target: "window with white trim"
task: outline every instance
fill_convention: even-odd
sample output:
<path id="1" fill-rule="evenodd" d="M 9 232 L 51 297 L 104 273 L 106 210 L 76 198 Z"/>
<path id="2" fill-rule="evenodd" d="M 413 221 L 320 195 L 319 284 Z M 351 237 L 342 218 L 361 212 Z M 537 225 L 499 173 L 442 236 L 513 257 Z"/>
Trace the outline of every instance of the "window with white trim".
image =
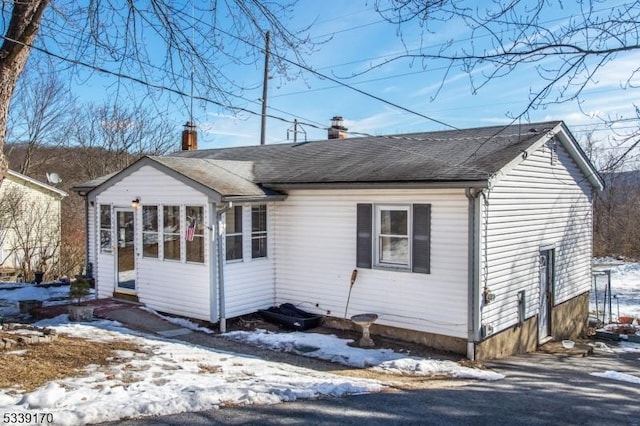
<path id="1" fill-rule="evenodd" d="M 163 206 L 163 259 L 168 260 L 181 260 L 181 254 L 180 250 L 181 240 L 181 231 L 180 206 L 175 205 L 173 206 Z"/>
<path id="2" fill-rule="evenodd" d="M 225 241 L 226 249 L 226 260 L 229 261 L 243 260 L 242 228 L 242 206 L 234 206 L 225 213 L 225 229 L 226 237 Z"/>
<path id="3" fill-rule="evenodd" d="M 410 261 L 410 250 L 409 237 L 410 233 L 409 218 L 410 206 L 396 206 L 376 205 L 376 238 L 377 242 L 376 253 L 376 265 L 381 266 L 388 266 L 409 267 Z"/>
<path id="4" fill-rule="evenodd" d="M 356 247 L 356 266 L 360 268 L 376 268 L 405 269 L 417 273 L 430 274 L 430 250 L 431 204 L 408 204 L 404 205 L 370 204 L 357 204 Z"/>
<path id="5" fill-rule="evenodd" d="M 258 205 L 256 206 L 252 206 L 251 215 L 251 229 L 252 251 L 252 258 L 263 258 L 267 257 L 267 205 Z"/>
<path id="6" fill-rule="evenodd" d="M 146 205 L 142 207 L 143 227 L 142 235 L 143 237 L 143 257 L 150 258 L 158 258 L 159 254 L 159 223 L 158 206 L 148 206 Z"/>
<path id="7" fill-rule="evenodd" d="M 186 218 L 186 225 L 187 227 L 185 232 L 186 252 L 186 261 L 189 262 L 204 263 L 204 208 L 201 206 L 185 206 Z"/>
<path id="8" fill-rule="evenodd" d="M 104 253 L 112 253 L 112 230 L 111 205 L 99 205 L 99 223 L 100 245 L 100 251 Z"/>

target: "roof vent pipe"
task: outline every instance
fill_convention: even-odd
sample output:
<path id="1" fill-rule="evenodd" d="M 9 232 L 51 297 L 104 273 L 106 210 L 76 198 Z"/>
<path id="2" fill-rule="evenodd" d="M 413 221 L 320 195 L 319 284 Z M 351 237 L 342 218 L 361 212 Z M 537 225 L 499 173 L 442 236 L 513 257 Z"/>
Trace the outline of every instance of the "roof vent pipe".
<path id="1" fill-rule="evenodd" d="M 331 120 L 331 125 L 328 131 L 328 139 L 346 139 L 346 131 L 348 130 L 344 125 L 344 120 L 342 116 L 334 116 Z"/>
<path id="2" fill-rule="evenodd" d="M 182 150 L 184 151 L 197 150 L 197 133 L 195 124 L 191 120 L 184 124 L 184 129 L 182 132 Z"/>

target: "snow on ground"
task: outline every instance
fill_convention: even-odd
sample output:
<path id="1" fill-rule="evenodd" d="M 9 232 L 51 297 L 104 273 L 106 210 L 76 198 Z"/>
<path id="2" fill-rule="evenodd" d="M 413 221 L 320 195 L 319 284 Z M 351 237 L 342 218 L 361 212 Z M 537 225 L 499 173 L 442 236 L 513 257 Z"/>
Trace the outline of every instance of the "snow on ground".
<path id="1" fill-rule="evenodd" d="M 86 376 L 53 381 L 30 393 L 7 389 L 0 389 L 0 411 L 7 413 L 25 411 L 54 413 L 55 424 L 73 425 L 115 420 L 122 418 L 202 410 L 229 405 L 271 404 L 303 398 L 313 398 L 383 391 L 384 385 L 377 381 L 344 377 L 251 357 L 139 334 L 110 321 L 97 321 L 83 324 L 69 323 L 65 314 L 55 319 L 37 323 L 43 326 L 51 326 L 61 333 L 103 341 L 118 339 L 132 342 L 143 348 L 144 354 L 121 351 L 116 355 L 123 360 L 110 367 L 89 367 Z M 272 333 L 257 331 L 226 333 L 226 337 L 269 348 L 323 359 L 349 366 L 374 369 L 381 372 L 427 376 L 433 375 L 490 380 L 497 380 L 505 376 L 490 371 L 463 367 L 452 361 L 424 359 L 397 353 L 387 349 L 365 349 L 349 346 L 350 340 L 316 333 Z M 612 265 L 610 261 L 607 267 L 612 270 L 612 291 L 620 305 L 620 314 L 640 316 L 640 263 L 628 263 Z M 43 300 L 47 305 L 65 298 L 69 286 L 44 288 L 26 284 L 9 291 L 9 285 L 0 284 L 0 315 L 8 316 L 18 312 L 18 300 Z M 640 352 L 640 344 L 621 342 L 614 344 L 596 343 L 596 350 L 608 352 Z M 606 371 L 590 373 L 591 375 L 640 384 L 640 378 L 622 372 Z M 199 326 L 181 319 L 176 325 L 201 331 Z"/>
<path id="2" fill-rule="evenodd" d="M 0 317 L 7 317 L 19 315 L 19 301 L 26 300 L 34 300 L 48 302 L 43 305 L 52 305 L 58 303 L 68 303 L 69 285 L 44 287 L 30 284 L 4 283 L 0 285 Z"/>
<path id="3" fill-rule="evenodd" d="M 446 376 L 456 378 L 463 378 L 489 380 L 498 380 L 504 378 L 503 375 L 490 371 L 464 367 L 453 361 L 418 358 L 397 353 L 389 349 L 366 349 L 348 346 L 354 340 L 338 338 L 334 335 L 296 332 L 286 333 L 271 333 L 264 330 L 258 330 L 252 332 L 242 331 L 230 332 L 223 335 L 228 338 L 275 350 L 295 353 L 301 355 L 322 359 L 348 366 L 363 368 L 371 367 L 378 371 L 397 374 L 420 376 Z"/>
<path id="4" fill-rule="evenodd" d="M 610 269 L 611 273 L 612 314 L 614 321 L 618 316 L 618 311 L 620 316 L 625 315 L 640 318 L 640 262 L 622 262 L 609 258 L 594 259 L 595 269 L 603 270 Z M 590 304 L 590 311 L 596 312 L 596 296 L 599 310 L 601 319 L 604 299 L 604 292 L 606 285 L 606 280 L 605 276 L 598 276 L 595 281 L 596 288 L 596 292 L 591 291 Z"/>
<path id="5" fill-rule="evenodd" d="M 160 314 L 156 311 L 150 308 L 146 307 L 139 308 L 153 314 L 165 320 L 166 321 L 190 330 L 203 332 L 207 334 L 212 334 L 215 332 L 207 327 L 202 327 L 187 319 L 169 316 Z"/>
<path id="6" fill-rule="evenodd" d="M 591 373 L 591 375 L 599 377 L 609 378 L 609 379 L 627 382 L 636 384 L 640 384 L 640 377 L 633 376 L 628 374 L 614 371 L 607 371 L 603 373 Z"/>
<path id="7" fill-rule="evenodd" d="M 110 367 L 88 367 L 86 376 L 53 381 L 30 393 L 0 389 L 0 409 L 3 413 L 32 411 L 53 413 L 55 424 L 74 425 L 117 420 L 123 418 L 203 410 L 229 405 L 272 404 L 304 398 L 317 398 L 323 396 L 339 396 L 381 391 L 385 387 L 377 381 L 344 377 L 281 363 L 269 362 L 256 358 L 133 333 L 113 321 L 97 321 L 83 324 L 67 323 L 67 315 L 36 323 L 41 326 L 51 326 L 59 332 L 98 341 L 123 340 L 139 345 L 145 353 L 119 351 L 117 355 L 122 360 Z"/>

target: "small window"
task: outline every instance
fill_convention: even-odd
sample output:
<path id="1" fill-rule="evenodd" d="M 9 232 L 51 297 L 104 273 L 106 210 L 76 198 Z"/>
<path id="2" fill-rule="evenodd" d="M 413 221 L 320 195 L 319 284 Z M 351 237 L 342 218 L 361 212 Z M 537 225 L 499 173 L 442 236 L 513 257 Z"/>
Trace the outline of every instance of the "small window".
<path id="1" fill-rule="evenodd" d="M 252 258 L 262 258 L 267 257 L 267 205 L 252 206 L 252 213 L 251 217 L 252 223 L 251 237 L 252 241 Z"/>
<path id="2" fill-rule="evenodd" d="M 143 206 L 142 210 L 143 222 L 143 256 L 149 258 L 158 258 L 159 254 L 159 245 L 158 206 Z"/>
<path id="3" fill-rule="evenodd" d="M 431 204 L 417 204 L 401 206 L 389 205 L 357 204 L 356 215 L 356 266 L 360 268 L 370 268 L 375 267 L 382 268 L 405 269 L 416 273 L 431 274 L 431 269 L 430 255 L 431 251 Z"/>
<path id="4" fill-rule="evenodd" d="M 101 252 L 110 253 L 112 252 L 112 236 L 111 213 L 111 205 L 100 205 L 100 248 Z"/>
<path id="5" fill-rule="evenodd" d="M 377 239 L 378 243 L 377 247 L 378 251 L 377 264 L 382 265 L 397 266 L 408 267 L 410 258 L 409 229 L 409 206 L 377 206 L 376 212 L 377 214 Z"/>
<path id="6" fill-rule="evenodd" d="M 180 206 L 163 206 L 163 245 L 164 259 L 171 260 L 181 260 L 180 251 L 181 230 L 180 221 Z"/>
<path id="7" fill-rule="evenodd" d="M 234 206 L 225 213 L 226 219 L 226 261 L 240 260 L 243 259 L 242 234 L 242 206 Z"/>
<path id="8" fill-rule="evenodd" d="M 204 209 L 200 206 L 186 206 L 186 220 L 187 228 L 185 233 L 186 247 L 186 261 L 191 262 L 204 263 L 204 219 L 203 215 Z"/>

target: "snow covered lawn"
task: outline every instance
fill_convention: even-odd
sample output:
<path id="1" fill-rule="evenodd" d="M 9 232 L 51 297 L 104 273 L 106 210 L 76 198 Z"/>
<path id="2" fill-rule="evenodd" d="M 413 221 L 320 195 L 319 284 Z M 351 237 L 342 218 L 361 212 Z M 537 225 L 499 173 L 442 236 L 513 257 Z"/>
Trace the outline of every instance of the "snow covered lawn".
<path id="1" fill-rule="evenodd" d="M 203 410 L 229 405 L 272 404 L 304 398 L 378 392 L 385 388 L 377 381 L 344 377 L 280 363 L 268 362 L 253 357 L 213 350 L 192 345 L 135 334 L 112 321 L 101 321 L 84 324 L 65 323 L 65 315 L 50 321 L 43 321 L 37 325 L 51 326 L 59 332 L 78 337 L 107 342 L 115 339 L 131 342 L 141 347 L 145 353 L 117 351 L 118 362 L 108 367 L 89 366 L 86 376 L 53 381 L 29 394 L 10 389 L 0 389 L 0 413 L 52 413 L 55 425 L 74 425 L 117 420 L 123 418 Z"/>
<path id="2" fill-rule="evenodd" d="M 89 366 L 84 376 L 52 381 L 31 393 L 16 389 L 0 389 L 0 413 L 52 414 L 54 424 L 75 425 L 117 420 L 124 418 L 202 410 L 233 405 L 272 404 L 304 398 L 313 398 L 385 391 L 385 384 L 378 381 L 336 375 L 242 355 L 136 333 L 113 321 L 98 321 L 83 324 L 69 323 L 65 315 L 42 322 L 37 325 L 54 327 L 59 333 L 105 342 L 117 340 L 130 342 L 142 348 L 142 352 L 117 351 L 112 366 Z M 328 335 L 312 333 L 274 333 L 258 330 L 253 332 L 234 332 L 225 334 L 227 338 L 277 350 L 318 358 L 358 368 L 370 368 L 380 372 L 420 376 L 442 376 L 488 380 L 498 380 L 505 376 L 492 371 L 468 368 L 451 361 L 418 358 L 384 349 L 376 350 L 351 347 L 348 340 Z M 619 295 L 621 313 L 640 314 L 640 263 L 612 266 L 612 293 Z M 69 287 L 38 288 L 27 284 L 11 291 L 0 284 L 0 315 L 16 314 L 18 300 L 30 299 L 56 303 L 55 299 L 63 299 Z M 637 375 L 610 370 L 584 373 L 610 379 L 638 383 L 640 379 Z M 596 350 L 607 352 L 640 352 L 640 345 L 625 342 L 609 346 L 597 341 Z M 180 327 L 197 328 L 194 324 L 180 321 Z"/>
<path id="3" fill-rule="evenodd" d="M 225 333 L 226 337 L 275 350 L 295 353 L 301 355 L 322 359 L 348 366 L 362 368 L 371 367 L 375 370 L 388 373 L 418 376 L 444 376 L 455 378 L 490 380 L 499 380 L 505 377 L 495 372 L 462 366 L 454 361 L 419 358 L 397 353 L 389 349 L 365 349 L 349 346 L 351 339 L 342 339 L 332 335 L 296 332 L 286 333 L 270 333 L 263 330 L 259 330 L 252 332 L 240 331 Z"/>

